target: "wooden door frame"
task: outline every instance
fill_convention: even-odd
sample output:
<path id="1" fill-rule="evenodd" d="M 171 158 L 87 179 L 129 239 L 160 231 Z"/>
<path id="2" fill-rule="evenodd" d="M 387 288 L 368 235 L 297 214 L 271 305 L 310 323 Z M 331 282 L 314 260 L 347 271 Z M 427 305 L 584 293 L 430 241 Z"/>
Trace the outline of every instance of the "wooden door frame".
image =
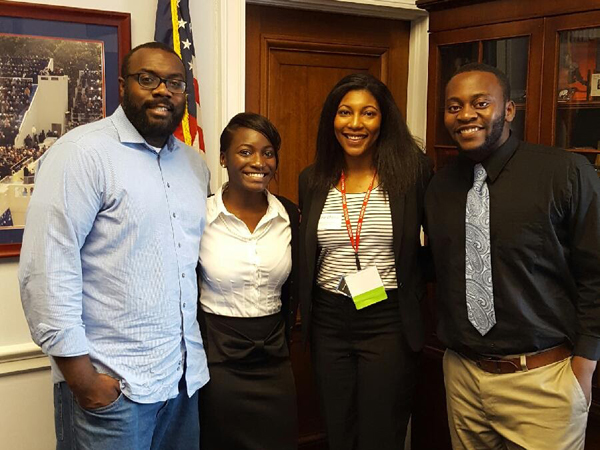
<path id="1" fill-rule="evenodd" d="M 412 133 L 425 147 L 426 139 L 427 111 L 426 101 L 427 95 L 429 44 L 428 36 L 429 20 L 428 13 L 416 6 L 414 0 L 362 0 L 362 3 L 351 3 L 347 1 L 331 0 L 246 0 L 246 4 L 250 4 L 316 11 L 402 20 L 411 21 L 411 29 L 409 41 L 409 69 L 407 91 L 412 94 L 407 96 L 406 121 Z"/>
<path id="2" fill-rule="evenodd" d="M 409 72 L 407 90 L 412 94 L 408 97 L 406 119 L 414 135 L 424 142 L 426 130 L 426 113 L 428 53 L 428 15 L 414 6 L 414 2 L 406 0 L 380 0 L 375 3 L 371 0 L 364 0 L 363 4 L 325 0 L 284 0 L 229 0 L 214 4 L 215 29 L 213 34 L 216 58 L 208 63 L 213 65 L 211 74 L 215 81 L 217 99 L 212 110 L 204 112 L 215 117 L 209 122 L 212 126 L 211 135 L 218 136 L 232 116 L 245 109 L 245 91 L 246 3 L 272 6 L 293 5 L 294 9 L 303 9 L 409 20 L 411 24 L 409 59 Z M 226 180 L 226 172 L 220 167 L 218 157 L 218 142 L 212 142 L 207 150 L 207 162 L 212 175 L 211 188 L 215 189 Z M 401 8 L 384 5 L 396 5 L 401 4 Z"/>

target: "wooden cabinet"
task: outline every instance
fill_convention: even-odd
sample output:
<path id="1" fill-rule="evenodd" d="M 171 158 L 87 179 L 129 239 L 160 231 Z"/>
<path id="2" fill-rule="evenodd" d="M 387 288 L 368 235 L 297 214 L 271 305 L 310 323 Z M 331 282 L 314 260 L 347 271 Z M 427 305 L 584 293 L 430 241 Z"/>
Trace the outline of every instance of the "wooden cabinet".
<path id="1" fill-rule="evenodd" d="M 444 91 L 446 82 L 457 68 L 469 62 L 483 62 L 498 67 L 508 75 L 512 89 L 512 100 L 517 104 L 517 115 L 512 127 L 515 134 L 526 141 L 562 147 L 586 156 L 600 170 L 600 0 L 554 0 L 534 1 L 512 0 L 418 0 L 416 5 L 430 12 L 430 31 L 427 140 L 427 152 L 440 169 L 457 155 L 457 149 L 449 137 L 443 124 Z M 443 387 L 437 388 L 443 379 L 441 365 L 442 348 L 432 332 L 425 351 L 423 365 L 425 370 L 418 393 L 416 410 L 413 418 L 412 449 L 451 449 L 447 428 Z M 600 385 L 596 376 L 587 434 L 587 449 L 600 449 Z M 428 304 L 434 303 L 430 294 Z M 434 322 L 429 313 L 429 323 Z"/>
<path id="2" fill-rule="evenodd" d="M 583 0 L 565 2 L 548 0 L 544 2 L 523 2 L 519 0 L 418 0 L 417 5 L 430 11 L 430 46 L 427 150 L 439 168 L 444 165 L 457 153 L 443 126 L 443 100 L 445 83 L 458 67 L 469 62 L 483 62 L 498 67 L 508 75 L 512 88 L 512 98 L 517 106 L 517 115 L 512 129 L 519 137 L 531 142 L 559 146 L 586 155 L 594 164 L 599 154 L 600 124 L 600 2 Z"/>
<path id="3" fill-rule="evenodd" d="M 430 49 L 427 139 L 428 151 L 438 167 L 442 167 L 457 154 L 456 147 L 447 132 L 443 124 L 444 110 L 444 89 L 447 82 L 458 67 L 471 62 L 484 62 L 498 67 L 508 75 L 512 89 L 512 97 L 517 107 L 517 112 L 513 126 L 513 131 L 518 136 L 529 141 L 537 142 L 539 131 L 540 80 L 542 65 L 542 54 L 532 49 L 543 46 L 543 19 L 535 19 L 512 23 L 473 27 L 467 36 L 464 29 L 432 33 L 430 37 Z"/>

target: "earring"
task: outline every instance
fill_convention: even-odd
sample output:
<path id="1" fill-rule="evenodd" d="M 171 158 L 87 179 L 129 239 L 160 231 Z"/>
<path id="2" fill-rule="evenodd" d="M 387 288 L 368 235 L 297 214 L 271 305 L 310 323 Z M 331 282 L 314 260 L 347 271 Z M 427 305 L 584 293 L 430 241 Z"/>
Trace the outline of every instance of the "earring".
<path id="1" fill-rule="evenodd" d="M 222 163 L 221 166 L 222 168 L 226 168 L 226 164 Z"/>

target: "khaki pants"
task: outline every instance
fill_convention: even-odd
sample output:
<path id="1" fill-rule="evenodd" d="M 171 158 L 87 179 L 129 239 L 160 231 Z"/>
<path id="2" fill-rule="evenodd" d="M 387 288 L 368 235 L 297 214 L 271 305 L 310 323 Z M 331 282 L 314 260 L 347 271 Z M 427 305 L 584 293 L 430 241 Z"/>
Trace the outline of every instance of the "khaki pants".
<path id="1" fill-rule="evenodd" d="M 493 374 L 482 370 L 472 361 L 448 349 L 443 361 L 447 406 L 452 444 L 455 450 L 523 449 L 532 450 L 583 450 L 589 407 L 580 385 L 572 371 L 570 358 L 533 370 L 508 374 Z"/>

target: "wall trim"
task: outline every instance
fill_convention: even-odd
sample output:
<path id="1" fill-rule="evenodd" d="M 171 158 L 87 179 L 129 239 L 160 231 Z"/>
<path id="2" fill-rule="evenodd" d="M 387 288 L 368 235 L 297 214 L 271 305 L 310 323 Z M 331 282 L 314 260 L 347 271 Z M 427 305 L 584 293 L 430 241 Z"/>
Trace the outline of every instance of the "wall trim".
<path id="1" fill-rule="evenodd" d="M 0 346 L 0 377 L 22 373 L 41 370 L 46 370 L 50 368 L 50 360 L 35 343 L 31 342 L 28 343 L 4 346 Z"/>
<path id="2" fill-rule="evenodd" d="M 238 113 L 245 111 L 245 83 L 246 15 L 246 4 L 244 0 L 233 1 L 229 0 L 221 2 L 220 39 L 221 62 L 219 75 L 221 90 L 221 107 L 219 136 L 231 118 Z M 219 163 L 213 173 L 218 173 L 219 186 L 228 180 L 226 169 L 222 168 Z"/>
<path id="3" fill-rule="evenodd" d="M 247 0 L 248 3 L 260 5 L 328 12 L 396 19 L 409 20 L 427 16 L 427 12 L 416 7 L 414 0 L 364 0 L 359 3 L 354 0 Z"/>
<path id="4" fill-rule="evenodd" d="M 429 24 L 429 17 L 422 17 L 411 22 L 411 27 L 409 49 L 409 70 L 407 86 L 407 114 L 406 121 L 413 135 L 419 141 L 424 151 L 426 142 L 427 106 L 428 70 L 429 40 L 428 30 Z"/>

